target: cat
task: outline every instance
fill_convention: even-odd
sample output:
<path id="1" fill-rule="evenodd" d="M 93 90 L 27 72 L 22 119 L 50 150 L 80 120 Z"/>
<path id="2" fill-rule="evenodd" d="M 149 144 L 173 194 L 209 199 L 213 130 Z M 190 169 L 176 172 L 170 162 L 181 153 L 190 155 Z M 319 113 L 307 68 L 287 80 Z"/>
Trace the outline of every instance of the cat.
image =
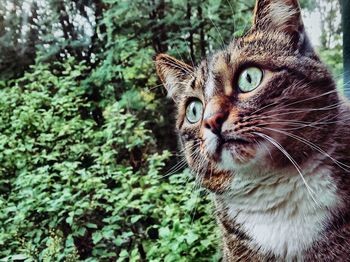
<path id="1" fill-rule="evenodd" d="M 311 45 L 304 28 L 298 0 L 257 0 L 251 29 L 241 38 L 235 39 L 224 49 L 219 51 L 194 68 L 166 54 L 158 54 L 155 60 L 158 75 L 177 107 L 177 118 L 176 125 L 182 147 L 189 166 L 195 175 L 198 183 L 213 193 L 217 219 L 222 235 L 223 261 L 350 261 L 350 141 L 349 104 L 337 90 L 331 73 L 321 61 Z"/>

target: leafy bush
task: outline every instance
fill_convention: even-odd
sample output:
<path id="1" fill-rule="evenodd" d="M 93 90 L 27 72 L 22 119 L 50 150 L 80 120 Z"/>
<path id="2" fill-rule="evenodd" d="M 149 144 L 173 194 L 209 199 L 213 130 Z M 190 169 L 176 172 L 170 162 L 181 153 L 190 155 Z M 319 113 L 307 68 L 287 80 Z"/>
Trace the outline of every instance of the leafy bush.
<path id="1" fill-rule="evenodd" d="M 165 100 L 165 92 L 157 80 L 152 59 L 156 53 L 165 52 L 191 63 L 219 48 L 233 37 L 242 35 L 248 27 L 255 1 L 191 1 L 143 1 L 98 0 L 94 1 L 37 1 L 28 15 L 28 8 L 21 8 L 29 2 L 6 0 L 0 7 L 2 13 L 12 13 L 0 17 L 6 20 L 0 28 L 0 36 L 9 33 L 15 35 L 11 41 L 3 37 L 0 46 L 13 48 L 11 43 L 18 43 L 18 53 L 6 52 L 1 53 L 4 71 L 0 76 L 0 261 L 216 261 L 220 259 L 218 234 L 212 213 L 213 208 L 204 192 L 196 190 L 188 170 L 181 170 L 172 175 L 164 175 L 176 161 L 178 157 L 162 149 L 176 150 L 175 134 L 171 131 L 173 124 L 171 102 Z M 321 51 L 322 57 L 334 70 L 337 75 L 341 73 L 341 55 L 339 47 L 335 50 Z M 91 33 L 85 32 L 81 27 L 81 19 L 90 21 Z M 303 0 L 302 4 L 311 8 L 315 0 Z M 6 4 L 11 2 L 15 8 L 8 9 Z"/>
<path id="2" fill-rule="evenodd" d="M 322 49 L 318 50 L 319 56 L 320 54 L 321 59 L 328 67 L 332 72 L 335 80 L 339 89 L 343 92 L 343 53 L 342 48 L 341 46 L 337 46 L 332 49 Z"/>
<path id="3" fill-rule="evenodd" d="M 166 151 L 158 151 L 154 136 L 145 120 L 140 120 L 134 112 L 127 108 L 125 98 L 113 103 L 106 100 L 102 109 L 103 121 L 96 121 L 94 114 L 97 104 L 89 98 L 89 91 L 81 78 L 87 68 L 83 63 L 77 64 L 72 58 L 62 63 L 51 65 L 38 63 L 20 79 L 5 83 L 6 87 L 0 90 L 0 107 L 2 112 L 0 116 L 0 194 L 0 255 L 3 261 L 19 260 L 34 261 L 138 261 L 142 260 L 165 261 L 215 260 L 217 241 L 214 223 L 208 214 L 211 208 L 203 194 L 198 197 L 194 194 L 188 171 L 164 178 L 164 167 L 171 154 Z M 134 91 L 139 100 L 148 99 Z"/>

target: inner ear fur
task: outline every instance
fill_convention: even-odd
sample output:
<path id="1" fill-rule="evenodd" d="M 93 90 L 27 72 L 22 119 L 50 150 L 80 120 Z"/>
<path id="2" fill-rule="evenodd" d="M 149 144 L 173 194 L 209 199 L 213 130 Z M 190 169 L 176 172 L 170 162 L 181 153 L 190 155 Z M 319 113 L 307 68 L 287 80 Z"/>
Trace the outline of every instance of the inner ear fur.
<path id="1" fill-rule="evenodd" d="M 293 33 L 297 32 L 302 33 L 304 32 L 304 27 L 301 15 L 301 10 L 299 4 L 297 0 L 257 0 L 255 8 L 254 13 L 253 23 L 255 28 L 262 30 L 266 30 L 270 29 L 284 32 L 289 33 Z"/>
<path id="2" fill-rule="evenodd" d="M 168 96 L 172 98 L 176 103 L 181 94 L 185 89 L 186 82 L 190 79 L 193 74 L 193 68 L 187 64 L 172 57 L 168 55 L 164 54 L 157 55 L 155 60 L 156 68 L 157 73 L 168 92 Z"/>
<path id="3" fill-rule="evenodd" d="M 268 31 L 273 31 L 282 32 L 290 36 L 295 47 L 299 52 L 301 54 L 305 56 L 314 57 L 315 53 L 313 48 L 305 31 L 304 25 L 302 19 L 301 9 L 298 0 L 257 0 L 254 12 L 253 23 L 253 30 Z"/>

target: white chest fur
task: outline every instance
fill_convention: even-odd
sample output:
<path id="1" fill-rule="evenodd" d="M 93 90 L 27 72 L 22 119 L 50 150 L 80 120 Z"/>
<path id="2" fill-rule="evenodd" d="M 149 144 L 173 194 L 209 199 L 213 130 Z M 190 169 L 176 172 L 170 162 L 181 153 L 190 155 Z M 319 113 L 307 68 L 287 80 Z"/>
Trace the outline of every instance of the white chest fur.
<path id="1" fill-rule="evenodd" d="M 313 191 L 314 200 L 310 195 L 310 193 L 299 175 L 280 174 L 257 176 L 253 179 L 248 181 L 246 177 L 236 175 L 232 183 L 232 194 L 224 200 L 229 209 L 229 216 L 241 225 L 246 234 L 252 239 L 251 248 L 258 249 L 264 253 L 271 253 L 288 261 L 297 258 L 298 261 L 302 261 L 302 253 L 318 239 L 322 236 L 322 232 L 330 215 L 330 211 L 338 205 L 340 201 L 336 194 L 336 188 L 328 169 L 319 167 L 313 170 L 312 174 L 304 174 L 306 182 Z"/>

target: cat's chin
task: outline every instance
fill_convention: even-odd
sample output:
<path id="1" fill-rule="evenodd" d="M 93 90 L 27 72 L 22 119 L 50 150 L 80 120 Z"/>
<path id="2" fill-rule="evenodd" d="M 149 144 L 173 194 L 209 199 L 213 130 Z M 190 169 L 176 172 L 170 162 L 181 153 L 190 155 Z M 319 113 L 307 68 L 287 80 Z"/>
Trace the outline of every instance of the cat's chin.
<path id="1" fill-rule="evenodd" d="M 251 175 L 254 173 L 261 173 L 261 170 L 267 169 L 269 164 L 267 160 L 269 155 L 267 146 L 265 147 L 254 143 L 235 143 L 233 144 L 223 145 L 216 155 L 208 156 L 212 165 L 208 168 L 208 172 L 205 172 L 200 175 L 198 180 L 202 186 L 215 193 L 223 194 L 229 192 L 234 178 L 238 173 L 241 175 Z"/>
<path id="2" fill-rule="evenodd" d="M 255 151 L 253 148 L 249 148 L 248 152 L 251 152 L 249 153 L 245 153 L 246 151 L 242 154 L 242 149 L 238 148 L 230 148 L 224 147 L 221 152 L 219 162 L 218 160 L 217 165 L 218 169 L 225 171 L 237 171 L 243 167 L 244 167 L 251 164 L 250 163 L 254 161 L 255 155 Z"/>
<path id="3" fill-rule="evenodd" d="M 214 134 L 208 130 L 204 130 L 203 136 L 204 138 L 204 142 L 202 148 L 202 154 L 206 156 L 208 161 L 215 166 L 215 170 L 226 172 L 239 172 L 241 168 L 245 169 L 255 163 L 257 158 L 260 158 L 261 155 L 266 155 L 266 149 L 260 146 L 264 142 L 258 140 L 258 138 L 250 136 L 240 136 L 236 134 L 225 132 L 219 136 Z"/>
<path id="4" fill-rule="evenodd" d="M 218 152 L 214 155 L 212 157 L 216 164 L 216 168 L 221 171 L 227 171 L 236 172 L 246 168 L 255 164 L 260 155 L 262 154 L 256 144 L 243 141 L 238 141 L 240 142 L 235 141 L 235 142 L 223 144 Z"/>

